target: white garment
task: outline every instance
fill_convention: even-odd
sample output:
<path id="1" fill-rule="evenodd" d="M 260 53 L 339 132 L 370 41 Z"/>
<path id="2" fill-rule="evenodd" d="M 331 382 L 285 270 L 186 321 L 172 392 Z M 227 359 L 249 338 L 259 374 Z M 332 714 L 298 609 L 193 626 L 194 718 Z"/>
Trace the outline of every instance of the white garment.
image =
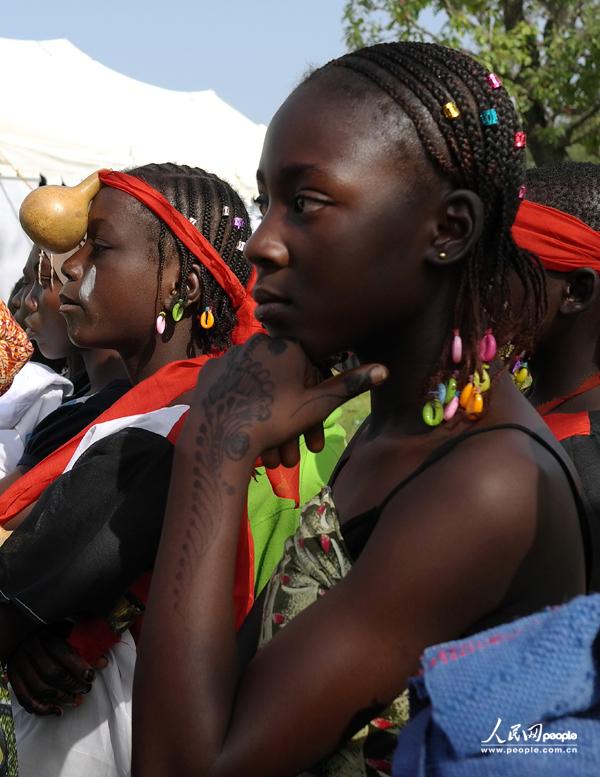
<path id="1" fill-rule="evenodd" d="M 26 713 L 12 694 L 19 767 L 19 777 L 129 777 L 131 766 L 131 702 L 136 650 L 131 634 L 128 630 L 109 652 L 109 664 L 107 668 L 97 671 L 91 692 L 84 697 L 84 702 L 79 708 L 66 710 L 61 717 L 40 717 Z M 119 418 L 92 426 L 85 434 L 64 471 L 68 472 L 80 456 L 95 443 L 126 428 L 142 428 L 166 437 L 190 406 L 176 405 L 147 413 Z"/>
<path id="2" fill-rule="evenodd" d="M 29 361 L 18 373 L 9 389 L 0 399 L 0 478 L 13 472 L 22 454 L 29 436 L 37 424 L 61 405 L 64 399 L 72 393 L 73 389 L 72 383 L 47 366 Z"/>
<path id="3" fill-rule="evenodd" d="M 127 630 L 120 641 L 108 653 L 109 664 L 105 669 L 97 671 L 90 693 L 84 696 L 84 702 L 80 707 L 66 709 L 61 717 L 32 715 L 23 710 L 11 691 L 18 755 L 19 777 L 129 777 L 131 770 L 131 707 L 133 679 L 136 659 L 136 647 L 131 635 Z"/>

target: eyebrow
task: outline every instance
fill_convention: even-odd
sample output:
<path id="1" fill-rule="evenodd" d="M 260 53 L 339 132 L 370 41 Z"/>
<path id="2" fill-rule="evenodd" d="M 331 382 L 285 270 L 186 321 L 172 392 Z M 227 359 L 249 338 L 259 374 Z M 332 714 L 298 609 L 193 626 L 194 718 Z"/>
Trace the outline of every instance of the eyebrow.
<path id="1" fill-rule="evenodd" d="M 277 172 L 278 178 L 285 180 L 293 179 L 307 173 L 311 173 L 316 175 L 326 177 L 329 181 L 337 177 L 316 164 L 310 163 L 292 163 L 280 168 Z M 265 179 L 264 175 L 260 169 L 256 172 L 257 182 L 264 183 Z"/>
<path id="2" fill-rule="evenodd" d="M 105 235 L 107 239 L 118 239 L 119 233 L 119 228 L 115 226 L 113 222 L 108 219 L 101 217 L 90 218 L 88 225 L 88 234 L 93 227 L 93 231 L 96 235 L 100 230 L 104 236 Z"/>
<path id="3" fill-rule="evenodd" d="M 99 217 L 92 217 L 89 221 L 89 225 L 93 224 L 100 227 L 105 226 L 111 226 L 111 222 L 105 218 Z"/>

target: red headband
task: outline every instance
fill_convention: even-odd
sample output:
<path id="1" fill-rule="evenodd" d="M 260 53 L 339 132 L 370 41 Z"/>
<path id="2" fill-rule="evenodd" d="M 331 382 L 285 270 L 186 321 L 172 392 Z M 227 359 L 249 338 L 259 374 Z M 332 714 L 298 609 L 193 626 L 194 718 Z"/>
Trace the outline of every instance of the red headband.
<path id="1" fill-rule="evenodd" d="M 141 179 L 124 173 L 107 170 L 99 170 L 99 178 L 102 184 L 122 191 L 134 197 L 154 213 L 206 268 L 225 292 L 231 301 L 236 314 L 237 322 L 232 334 L 232 344 L 244 343 L 251 335 L 264 330 L 254 316 L 255 303 L 250 293 L 254 280 L 255 271 L 253 270 L 246 289 L 217 251 L 205 237 L 188 219 L 169 203 L 163 195 Z"/>
<path id="2" fill-rule="evenodd" d="M 518 246 L 538 256 L 543 266 L 548 270 L 560 272 L 569 272 L 582 267 L 588 267 L 600 272 L 600 233 L 594 230 L 579 219 L 554 208 L 538 204 L 528 200 L 522 200 L 512 230 L 513 239 Z"/>

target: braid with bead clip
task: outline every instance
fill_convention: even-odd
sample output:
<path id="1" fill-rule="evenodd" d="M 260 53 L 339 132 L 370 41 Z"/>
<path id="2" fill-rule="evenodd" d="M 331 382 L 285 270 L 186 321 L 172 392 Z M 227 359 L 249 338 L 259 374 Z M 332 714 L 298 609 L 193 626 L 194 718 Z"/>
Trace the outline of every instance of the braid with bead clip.
<path id="1" fill-rule="evenodd" d="M 251 233 L 250 220 L 243 202 L 234 190 L 217 176 L 197 168 L 169 163 L 148 165 L 126 171 L 131 175 L 138 177 L 159 191 L 174 207 L 194 224 L 215 248 L 243 285 L 247 285 L 252 268 L 243 255 L 243 248 Z M 231 346 L 231 335 L 236 323 L 236 317 L 229 298 L 207 269 L 200 263 L 200 277 L 202 285 L 202 296 L 193 319 L 188 354 L 191 358 L 198 353 L 219 353 Z M 150 214 L 157 224 L 159 261 L 157 303 L 158 308 L 164 269 L 168 253 L 168 241 L 173 241 L 179 257 L 181 271 L 178 298 L 171 312 L 175 321 L 182 317 L 187 295 L 185 280 L 197 259 L 161 221 Z"/>
<path id="2" fill-rule="evenodd" d="M 411 121 L 430 161 L 438 172 L 457 187 L 471 190 L 478 194 L 484 206 L 484 226 L 480 240 L 465 261 L 453 315 L 452 334 L 440 358 L 440 365 L 453 361 L 455 369 L 448 378 L 448 369 L 440 368 L 424 389 L 432 398 L 422 410 L 426 424 L 434 426 L 453 417 L 459 405 L 473 421 L 483 412 L 483 393 L 490 387 L 489 364 L 496 354 L 496 338 L 500 346 L 512 342 L 518 354 L 529 349 L 546 307 L 544 276 L 537 258 L 517 247 L 509 232 L 524 192 L 525 158 L 525 139 L 512 103 L 499 78 L 462 52 L 435 44 L 400 42 L 380 44 L 351 53 L 329 63 L 309 76 L 308 81 L 333 68 L 342 68 L 362 80 L 364 88 L 374 88 L 387 95 Z M 520 305 L 514 303 L 515 295 L 510 286 L 511 276 L 516 276 L 521 286 Z"/>

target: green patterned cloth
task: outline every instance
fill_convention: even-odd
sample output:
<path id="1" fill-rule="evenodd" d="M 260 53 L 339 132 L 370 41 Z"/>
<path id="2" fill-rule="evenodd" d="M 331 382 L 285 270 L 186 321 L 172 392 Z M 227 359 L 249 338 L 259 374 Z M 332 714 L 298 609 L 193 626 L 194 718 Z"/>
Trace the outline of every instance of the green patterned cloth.
<path id="1" fill-rule="evenodd" d="M 4 672 L 0 672 L 0 777 L 18 777 L 18 768 L 14 724 L 11 707 L 10 697 L 6 682 Z"/>
<path id="2" fill-rule="evenodd" d="M 255 597 L 259 596 L 261 591 L 268 583 L 274 570 L 282 557 L 286 540 L 296 531 L 300 518 L 300 508 L 296 508 L 292 500 L 275 497 L 263 468 L 258 468 L 256 479 L 251 482 L 248 494 L 248 515 L 254 543 L 255 563 Z M 308 451 L 303 436 L 300 441 L 300 471 L 299 476 L 300 506 L 313 498 L 328 481 L 346 445 L 346 434 L 339 422 L 341 412 L 338 408 L 324 422 L 325 445 L 322 451 L 315 453 Z"/>
<path id="3" fill-rule="evenodd" d="M 303 507 L 299 528 L 286 542 L 283 557 L 269 584 L 264 607 L 262 627 L 259 645 L 263 645 L 291 620 L 346 576 L 351 569 L 352 561 L 342 535 L 336 508 L 328 486 Z M 375 719 L 357 733 L 336 752 L 314 767 L 309 773 L 315 777 L 378 777 L 391 774 L 391 762 L 399 729 L 408 721 L 408 694 L 406 691 Z"/>

